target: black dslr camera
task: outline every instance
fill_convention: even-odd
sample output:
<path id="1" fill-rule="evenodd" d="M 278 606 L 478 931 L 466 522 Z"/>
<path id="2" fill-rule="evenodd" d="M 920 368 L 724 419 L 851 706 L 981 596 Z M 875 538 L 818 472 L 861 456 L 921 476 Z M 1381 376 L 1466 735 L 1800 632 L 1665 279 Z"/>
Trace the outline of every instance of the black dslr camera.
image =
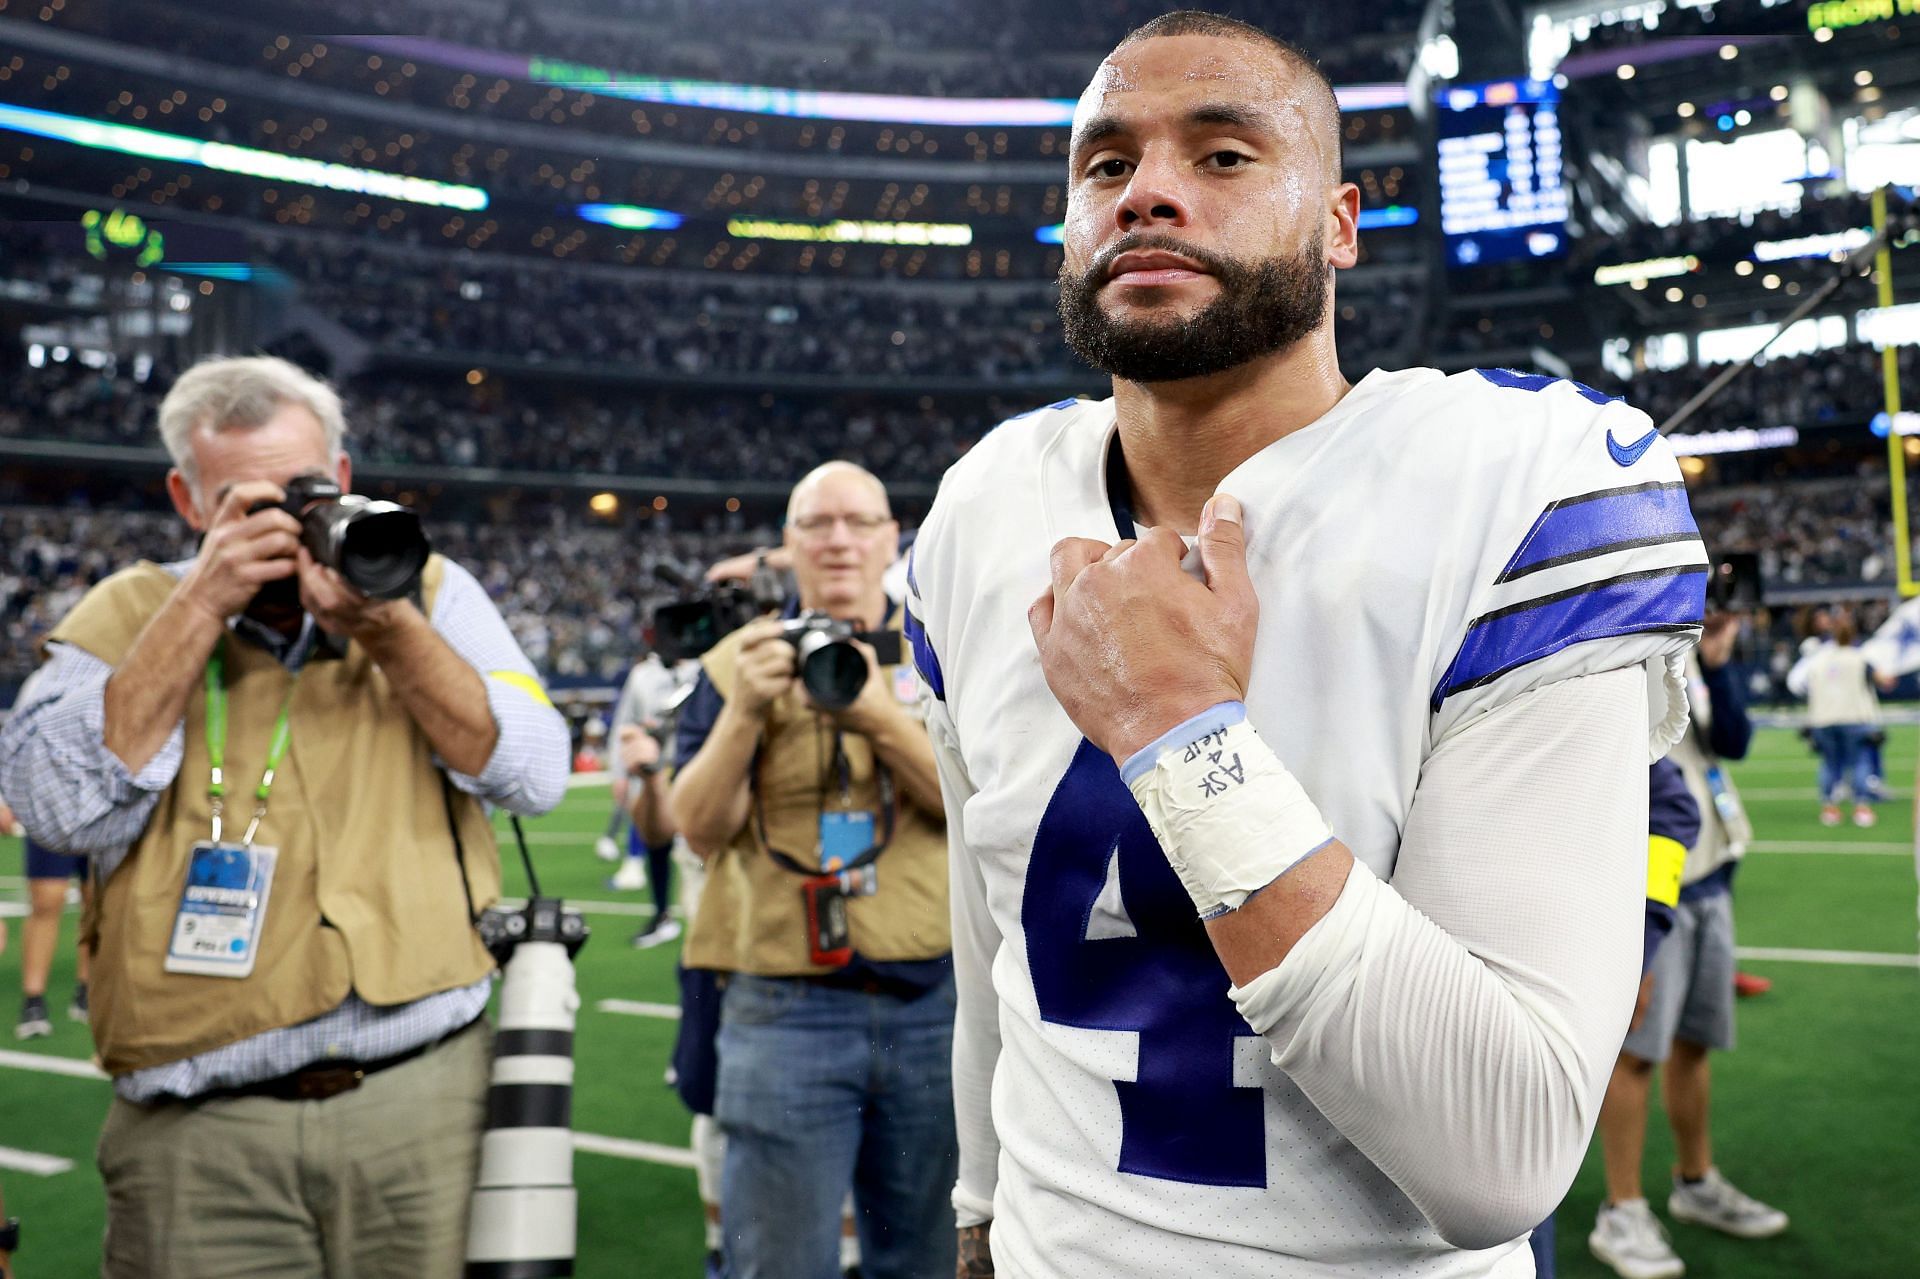
<path id="1" fill-rule="evenodd" d="M 414 593 L 432 549 L 416 512 L 396 503 L 343 492 L 335 481 L 318 475 L 301 475 L 289 481 L 283 503 L 257 502 L 249 513 L 280 506 L 301 523 L 303 544 L 317 562 L 340 573 L 347 582 L 366 595 L 384 599 L 399 599 Z"/>
<path id="2" fill-rule="evenodd" d="M 782 622 L 781 637 L 795 649 L 799 679 L 816 704 L 835 711 L 853 704 L 867 680 L 868 670 L 865 658 L 854 645 L 856 638 L 875 648 L 880 665 L 893 665 L 901 661 L 900 636 L 894 631 L 863 632 L 850 623 L 819 612 L 807 612 Z"/>
<path id="3" fill-rule="evenodd" d="M 521 944 L 533 942 L 551 942 L 563 945 L 570 960 L 585 943 L 590 931 L 580 912 L 566 908 L 560 899 L 536 895 L 518 910 L 494 906 L 484 911 L 475 923 L 480 938 L 497 963 L 505 967 Z"/>

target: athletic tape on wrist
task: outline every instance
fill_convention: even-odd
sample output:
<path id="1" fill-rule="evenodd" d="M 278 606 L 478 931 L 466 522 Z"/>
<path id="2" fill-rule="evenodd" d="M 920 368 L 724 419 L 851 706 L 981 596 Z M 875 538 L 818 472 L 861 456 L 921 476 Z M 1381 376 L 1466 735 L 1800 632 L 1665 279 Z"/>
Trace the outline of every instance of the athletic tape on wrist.
<path id="1" fill-rule="evenodd" d="M 1229 702 L 1193 718 L 1129 759 L 1121 772 L 1166 855 L 1204 919 L 1241 908 L 1245 901 L 1333 839 L 1331 828 L 1301 786 L 1245 720 L 1243 705 Z"/>

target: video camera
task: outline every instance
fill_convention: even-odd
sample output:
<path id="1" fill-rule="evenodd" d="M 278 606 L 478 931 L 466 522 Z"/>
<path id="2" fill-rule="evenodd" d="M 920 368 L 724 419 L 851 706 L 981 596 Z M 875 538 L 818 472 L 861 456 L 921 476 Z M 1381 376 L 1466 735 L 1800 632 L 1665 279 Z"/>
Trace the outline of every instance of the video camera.
<path id="1" fill-rule="evenodd" d="M 284 502 L 255 502 L 248 513 L 279 507 L 295 517 L 302 526 L 301 542 L 317 562 L 334 570 L 363 594 L 384 599 L 398 599 L 414 593 L 432 549 L 416 512 L 396 503 L 343 492 L 338 483 L 318 475 L 300 475 L 288 482 Z M 297 599 L 298 583 L 287 578 Z"/>
<path id="2" fill-rule="evenodd" d="M 722 638 L 755 618 L 780 609 L 785 592 L 780 573 L 761 561 L 748 582 L 697 583 L 666 565 L 655 565 L 654 574 L 689 597 L 657 608 L 653 616 L 654 648 L 668 666 L 702 655 Z"/>

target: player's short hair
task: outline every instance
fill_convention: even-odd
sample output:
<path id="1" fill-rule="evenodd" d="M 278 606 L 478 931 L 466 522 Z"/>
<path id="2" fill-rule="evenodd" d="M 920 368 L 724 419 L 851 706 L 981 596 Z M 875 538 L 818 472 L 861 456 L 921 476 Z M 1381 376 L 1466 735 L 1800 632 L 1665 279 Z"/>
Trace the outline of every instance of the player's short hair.
<path id="1" fill-rule="evenodd" d="M 291 403 L 306 408 L 320 422 L 330 455 L 338 456 L 344 447 L 345 423 L 341 399 L 331 386 L 290 362 L 276 357 L 209 357 L 198 362 L 176 381 L 159 408 L 159 429 L 163 443 L 173 462 L 191 486 L 198 486 L 191 437 L 198 430 L 213 432 L 256 428 L 266 423 L 280 408 Z"/>
<path id="2" fill-rule="evenodd" d="M 1225 15 L 1201 10 L 1178 10 L 1161 15 L 1129 31 L 1116 46 L 1114 51 L 1145 39 L 1193 35 L 1240 39 L 1262 45 L 1279 54 L 1295 70 L 1310 79 L 1323 95 L 1334 151 L 1336 183 L 1344 169 L 1344 144 L 1338 100 L 1333 85 L 1312 54 L 1301 46 L 1245 21 Z"/>

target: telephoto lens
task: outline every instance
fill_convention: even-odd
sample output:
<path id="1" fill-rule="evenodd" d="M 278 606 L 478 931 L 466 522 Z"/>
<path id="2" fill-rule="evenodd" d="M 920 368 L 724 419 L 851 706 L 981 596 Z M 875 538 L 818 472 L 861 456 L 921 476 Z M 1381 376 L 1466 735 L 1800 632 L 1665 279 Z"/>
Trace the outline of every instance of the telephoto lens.
<path id="1" fill-rule="evenodd" d="M 521 911 L 490 910 L 481 919 L 481 937 L 503 965 L 499 1018 L 479 1172 L 471 1204 L 466 1257 L 465 1279 L 555 1279 L 573 1274 L 577 1235 L 577 1196 L 572 1173 L 571 1101 L 575 1018 L 579 1004 L 571 958 L 588 936 L 583 918 L 556 899 L 537 896 Z"/>

